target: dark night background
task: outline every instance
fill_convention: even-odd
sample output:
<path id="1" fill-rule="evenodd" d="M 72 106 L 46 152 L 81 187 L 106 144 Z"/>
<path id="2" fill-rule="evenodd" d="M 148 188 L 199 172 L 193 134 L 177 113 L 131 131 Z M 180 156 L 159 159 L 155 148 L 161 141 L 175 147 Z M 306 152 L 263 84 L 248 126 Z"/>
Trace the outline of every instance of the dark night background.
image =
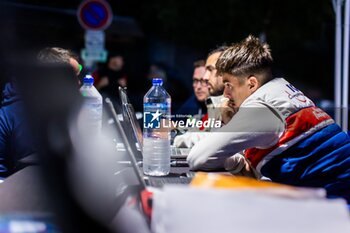
<path id="1" fill-rule="evenodd" d="M 141 98 L 150 86 L 146 79 L 149 65 L 153 63 L 162 63 L 166 69 L 168 76 L 176 81 L 179 93 L 185 92 L 179 102 L 185 100 L 192 90 L 191 79 L 193 61 L 205 57 L 210 50 L 224 43 L 228 44 L 239 41 L 250 34 L 258 36 L 263 32 L 266 36 L 266 40 L 270 44 L 275 62 L 275 75 L 284 76 L 312 98 L 320 98 L 333 99 L 334 59 L 334 36 L 335 14 L 330 0 L 307 1 L 303 0 L 288 0 L 284 1 L 270 0 L 220 0 L 208 2 L 193 0 L 182 1 L 164 0 L 150 0 L 146 1 L 128 0 L 109 0 L 115 17 L 111 26 L 106 31 L 106 46 L 108 50 L 122 52 L 125 58 L 130 80 L 129 85 L 130 92 L 135 95 L 136 108 L 141 108 Z M 84 31 L 78 23 L 75 12 L 81 1 L 77 0 L 66 1 L 50 0 L 20 0 L 16 1 L 2 0 L 1 14 L 0 18 L 3 26 L 1 47 L 3 51 L 3 57 L 7 57 L 14 48 L 33 47 L 59 46 L 71 49 L 79 53 L 84 46 Z M 8 79 L 3 71 L 2 80 Z"/>

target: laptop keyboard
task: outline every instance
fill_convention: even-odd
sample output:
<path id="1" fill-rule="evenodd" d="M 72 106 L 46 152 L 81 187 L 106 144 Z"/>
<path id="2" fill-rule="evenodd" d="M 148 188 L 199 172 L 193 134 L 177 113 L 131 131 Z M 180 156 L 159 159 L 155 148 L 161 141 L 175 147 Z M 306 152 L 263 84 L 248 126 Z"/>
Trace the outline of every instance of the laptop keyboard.
<path id="1" fill-rule="evenodd" d="M 189 148 L 181 148 L 173 147 L 172 145 L 171 150 L 171 155 L 182 155 L 187 156 L 189 154 L 190 150 Z"/>
<path id="2" fill-rule="evenodd" d="M 188 177 L 150 177 L 146 180 L 149 185 L 153 187 L 163 187 L 165 183 L 166 184 L 188 184 L 190 183 L 192 178 Z"/>

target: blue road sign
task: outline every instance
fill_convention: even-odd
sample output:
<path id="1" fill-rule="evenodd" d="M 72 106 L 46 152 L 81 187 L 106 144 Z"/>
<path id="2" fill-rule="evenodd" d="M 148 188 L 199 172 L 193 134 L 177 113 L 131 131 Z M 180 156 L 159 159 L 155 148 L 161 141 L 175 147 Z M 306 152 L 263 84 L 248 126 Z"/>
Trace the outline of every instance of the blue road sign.
<path id="1" fill-rule="evenodd" d="M 113 16 L 110 6 L 107 1 L 101 0 L 87 0 L 80 4 L 78 11 L 78 19 L 81 26 L 87 30 L 103 30 L 107 28 L 110 24 Z"/>

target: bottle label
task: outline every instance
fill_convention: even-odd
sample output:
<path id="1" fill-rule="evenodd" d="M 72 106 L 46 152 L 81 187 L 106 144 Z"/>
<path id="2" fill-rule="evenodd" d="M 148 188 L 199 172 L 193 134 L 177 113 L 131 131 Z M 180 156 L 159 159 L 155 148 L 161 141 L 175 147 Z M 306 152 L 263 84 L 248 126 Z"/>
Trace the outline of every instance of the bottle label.
<path id="1" fill-rule="evenodd" d="M 145 103 L 144 106 L 144 128 L 147 129 L 163 129 L 165 124 L 166 126 L 166 122 L 171 120 L 170 105 L 169 103 Z"/>

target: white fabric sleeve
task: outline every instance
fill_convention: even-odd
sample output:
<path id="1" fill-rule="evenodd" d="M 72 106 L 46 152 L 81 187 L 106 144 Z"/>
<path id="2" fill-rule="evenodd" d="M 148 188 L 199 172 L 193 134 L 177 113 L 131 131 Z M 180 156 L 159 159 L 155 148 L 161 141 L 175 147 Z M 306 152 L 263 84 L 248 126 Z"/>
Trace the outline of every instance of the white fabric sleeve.
<path id="1" fill-rule="evenodd" d="M 175 137 L 174 140 L 174 145 L 175 147 L 186 148 L 191 148 L 198 142 L 207 136 L 210 133 L 204 132 L 186 132 L 186 133 Z"/>
<path id="2" fill-rule="evenodd" d="M 277 143 L 285 128 L 283 120 L 267 106 L 258 102 L 256 102 L 239 108 L 239 110 L 227 124 L 215 132 L 211 132 L 202 140 L 195 144 L 191 150 L 187 159 L 191 169 L 197 169 L 206 170 L 219 169 L 223 168 L 225 159 L 243 150 L 255 147 L 263 149 L 268 148 Z"/>

